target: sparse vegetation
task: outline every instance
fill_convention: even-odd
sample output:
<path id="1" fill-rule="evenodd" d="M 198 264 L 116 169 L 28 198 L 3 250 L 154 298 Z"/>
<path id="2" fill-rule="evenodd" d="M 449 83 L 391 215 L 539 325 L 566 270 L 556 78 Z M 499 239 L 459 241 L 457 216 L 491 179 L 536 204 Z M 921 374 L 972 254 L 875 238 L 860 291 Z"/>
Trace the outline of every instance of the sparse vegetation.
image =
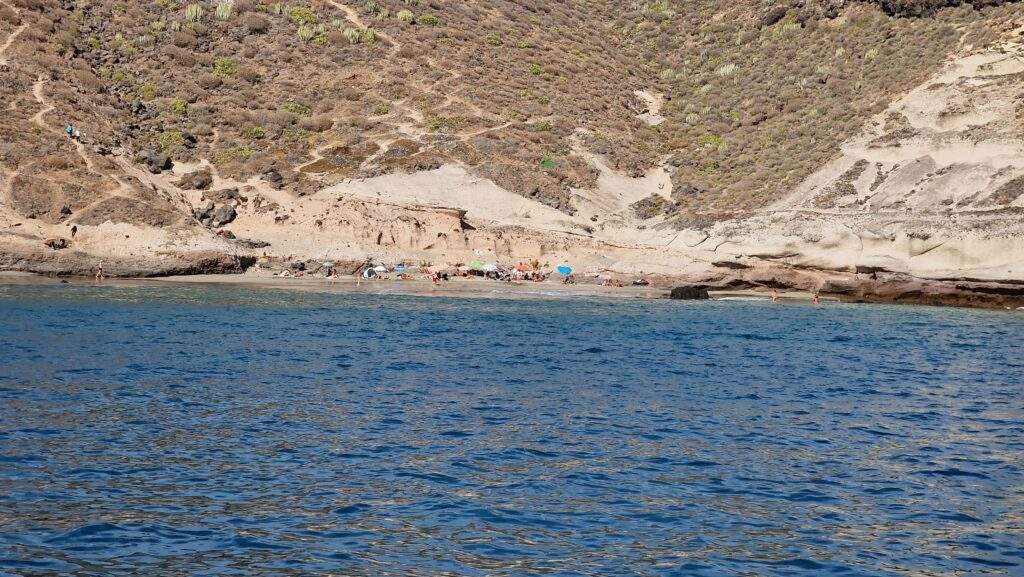
<path id="1" fill-rule="evenodd" d="M 245 176 L 273 162 L 283 169 L 308 160 L 310 146 L 370 133 L 388 139 L 401 137 L 396 124 L 431 133 L 409 166 L 416 170 L 454 160 L 514 191 L 564 210 L 571 210 L 570 188 L 594 183 L 594 169 L 570 151 L 575 139 L 624 174 L 639 175 L 667 157 L 671 166 L 681 212 L 728 213 L 760 207 L 782 195 L 835 155 L 838 146 L 896 95 L 920 83 L 963 41 L 981 47 L 1019 18 L 1020 4 L 984 9 L 941 9 L 930 19 L 893 18 L 886 13 L 925 14 L 937 11 L 935 2 L 907 1 L 752 3 L 668 0 L 541 2 L 536 0 L 440 2 L 392 0 L 346 2 L 378 30 L 363 28 L 324 3 L 249 0 L 161 0 L 149 3 L 89 1 L 47 8 L 46 23 L 32 21 L 12 67 L 12 82 L 0 84 L 2 102 L 24 103 L 28 70 L 49 75 L 47 90 L 61 109 L 90 106 L 105 120 L 89 131 L 101 142 L 154 147 L 166 131 L 205 136 L 178 151 L 181 155 L 225 160 L 224 173 Z M 657 128 L 643 123 L 644 105 L 631 94 L 638 88 L 666 95 Z M 0 138 L 16 150 L 31 138 L 8 129 Z M 137 97 L 158 115 L 148 118 L 137 110 Z M 497 118 L 513 123 L 495 128 Z"/>
<path id="2" fill-rule="evenodd" d="M 248 140 L 258 140 L 266 138 L 266 133 L 265 129 L 259 126 L 253 126 L 245 129 L 242 133 L 242 137 Z"/>
<path id="3" fill-rule="evenodd" d="M 289 8 L 288 15 L 293 23 L 298 26 L 312 26 L 318 22 L 318 16 L 310 9 L 303 6 L 298 6 Z"/>
<path id="4" fill-rule="evenodd" d="M 282 107 L 284 111 L 301 116 L 309 116 L 311 113 L 311 109 L 309 106 L 299 103 L 290 101 L 285 103 Z"/>
<path id="5" fill-rule="evenodd" d="M 234 76 L 237 72 L 237 64 L 235 60 L 229 57 L 221 57 L 214 60 L 213 65 L 215 75 L 224 78 Z"/>
<path id="6" fill-rule="evenodd" d="M 344 38 L 348 40 L 350 44 L 356 44 L 360 42 L 362 36 L 358 29 L 350 27 L 346 27 L 342 32 Z"/>
<path id="7" fill-rule="evenodd" d="M 217 3 L 215 12 L 216 18 L 223 21 L 231 18 L 234 8 L 234 4 L 233 0 L 222 0 Z"/>
<path id="8" fill-rule="evenodd" d="M 200 4 L 195 3 L 191 4 L 188 4 L 185 9 L 185 17 L 186 21 L 194 23 L 200 21 L 205 12 L 204 8 Z"/>
<path id="9" fill-rule="evenodd" d="M 188 102 L 181 98 L 174 98 L 169 105 L 169 109 L 176 114 L 183 116 L 187 114 L 188 108 Z"/>
<path id="10" fill-rule="evenodd" d="M 183 134 L 179 131 L 165 131 L 160 134 L 158 138 L 158 143 L 161 149 L 166 152 L 174 148 L 182 146 L 184 143 L 184 139 Z"/>

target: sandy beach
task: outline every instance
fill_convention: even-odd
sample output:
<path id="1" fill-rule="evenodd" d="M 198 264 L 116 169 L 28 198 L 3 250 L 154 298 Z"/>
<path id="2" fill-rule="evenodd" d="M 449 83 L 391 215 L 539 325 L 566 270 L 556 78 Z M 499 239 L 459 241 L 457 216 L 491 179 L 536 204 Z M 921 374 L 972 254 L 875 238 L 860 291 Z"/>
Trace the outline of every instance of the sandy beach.
<path id="1" fill-rule="evenodd" d="M 475 278 L 460 277 L 435 285 L 426 279 L 401 280 L 397 279 L 364 279 L 348 276 L 331 279 L 320 277 L 290 278 L 255 272 L 232 275 L 187 275 L 138 279 L 124 278 L 106 279 L 99 282 L 87 277 L 67 277 L 57 278 L 29 273 L 11 272 L 0 272 L 0 284 L 87 284 L 95 286 L 213 285 L 230 286 L 249 289 L 286 290 L 322 293 L 400 295 L 471 298 L 611 298 L 634 299 L 669 299 L 670 288 L 664 287 L 640 286 L 615 287 L 589 283 L 567 284 L 552 281 L 540 282 L 505 282 Z M 739 301 L 770 300 L 770 292 L 761 290 L 725 290 L 708 292 L 712 300 Z M 801 291 L 779 293 L 779 301 L 796 302 L 809 302 L 813 300 L 813 293 Z M 840 302 L 839 298 L 820 296 L 821 302 Z"/>

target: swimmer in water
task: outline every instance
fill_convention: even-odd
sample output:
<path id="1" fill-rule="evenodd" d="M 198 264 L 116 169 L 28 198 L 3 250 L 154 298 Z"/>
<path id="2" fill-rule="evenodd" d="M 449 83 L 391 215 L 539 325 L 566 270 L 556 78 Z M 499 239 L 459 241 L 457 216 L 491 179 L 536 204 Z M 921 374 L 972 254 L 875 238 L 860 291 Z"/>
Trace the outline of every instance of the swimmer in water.
<path id="1" fill-rule="evenodd" d="M 779 298 L 779 294 L 777 290 L 773 288 L 771 294 L 771 298 L 772 302 L 778 302 Z"/>
<path id="2" fill-rule="evenodd" d="M 816 292 L 813 297 L 813 304 L 817 304 L 816 305 L 820 304 L 820 301 L 819 294 Z"/>

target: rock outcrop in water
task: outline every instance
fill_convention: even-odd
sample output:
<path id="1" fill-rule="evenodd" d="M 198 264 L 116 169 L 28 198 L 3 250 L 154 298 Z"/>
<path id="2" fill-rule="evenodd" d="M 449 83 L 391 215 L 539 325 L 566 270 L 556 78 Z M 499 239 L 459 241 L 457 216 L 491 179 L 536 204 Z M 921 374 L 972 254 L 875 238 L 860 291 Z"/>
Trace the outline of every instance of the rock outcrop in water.
<path id="1" fill-rule="evenodd" d="M 710 298 L 707 288 L 702 287 L 684 286 L 673 288 L 670 293 L 670 298 L 674 300 L 706 300 Z"/>

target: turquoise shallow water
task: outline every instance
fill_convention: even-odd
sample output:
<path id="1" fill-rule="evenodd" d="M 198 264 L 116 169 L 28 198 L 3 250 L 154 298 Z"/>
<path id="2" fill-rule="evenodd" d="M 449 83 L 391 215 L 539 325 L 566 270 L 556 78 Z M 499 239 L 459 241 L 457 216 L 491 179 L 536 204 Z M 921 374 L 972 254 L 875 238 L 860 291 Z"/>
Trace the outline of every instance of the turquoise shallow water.
<path id="1" fill-rule="evenodd" d="M 952 309 L 720 302 L 443 299 L 295 293 L 211 287 L 0 286 L 0 575 L 896 575 L 1024 575 L 1024 315 Z"/>

